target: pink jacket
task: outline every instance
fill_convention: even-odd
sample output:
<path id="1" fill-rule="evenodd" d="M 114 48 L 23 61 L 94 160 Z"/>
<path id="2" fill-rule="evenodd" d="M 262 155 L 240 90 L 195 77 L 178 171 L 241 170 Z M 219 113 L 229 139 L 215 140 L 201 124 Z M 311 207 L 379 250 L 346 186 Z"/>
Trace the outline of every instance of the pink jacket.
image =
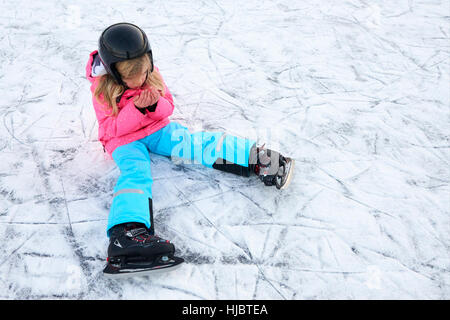
<path id="1" fill-rule="evenodd" d="M 174 109 L 173 97 L 165 84 L 165 95 L 160 97 L 157 104 L 156 110 L 153 112 L 146 111 L 144 115 L 136 108 L 133 102 L 133 97 L 139 95 L 142 89 L 129 89 L 124 92 L 118 104 L 119 112 L 115 117 L 110 115 L 110 109 L 98 102 L 94 95 L 95 90 L 98 84 L 99 77 L 94 77 L 91 75 L 94 56 L 98 50 L 91 52 L 86 68 L 86 77 L 91 83 L 91 89 L 94 107 L 99 126 L 98 133 L 98 138 L 106 150 L 110 155 L 118 147 L 145 137 L 159 130 L 167 125 L 171 121 L 167 118 L 172 114 Z M 156 66 L 155 71 L 159 72 Z"/>

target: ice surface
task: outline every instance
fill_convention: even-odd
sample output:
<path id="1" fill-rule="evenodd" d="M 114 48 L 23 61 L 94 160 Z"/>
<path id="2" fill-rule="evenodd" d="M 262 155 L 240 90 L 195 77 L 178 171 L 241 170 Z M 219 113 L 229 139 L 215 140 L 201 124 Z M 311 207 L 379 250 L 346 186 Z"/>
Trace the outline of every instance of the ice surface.
<path id="1" fill-rule="evenodd" d="M 450 30 L 448 1 L 255 1 L 24 1 L 0 1 L 0 89 L 3 95 L 0 104 L 0 299 L 450 299 L 450 108 L 449 78 Z M 247 179 L 192 165 L 173 164 L 168 158 L 152 155 L 156 233 L 172 241 L 187 262 L 182 268 L 168 274 L 124 280 L 108 280 L 102 276 L 108 240 L 104 234 L 113 190 L 119 171 L 97 141 L 97 125 L 84 68 L 89 53 L 96 48 L 99 35 L 107 25 L 126 20 L 142 27 L 149 35 L 156 62 L 175 98 L 176 108 L 171 118 L 195 130 L 225 130 L 231 134 L 252 138 L 297 160 L 295 176 L 289 189 L 281 192 L 264 186 L 255 178 Z"/>

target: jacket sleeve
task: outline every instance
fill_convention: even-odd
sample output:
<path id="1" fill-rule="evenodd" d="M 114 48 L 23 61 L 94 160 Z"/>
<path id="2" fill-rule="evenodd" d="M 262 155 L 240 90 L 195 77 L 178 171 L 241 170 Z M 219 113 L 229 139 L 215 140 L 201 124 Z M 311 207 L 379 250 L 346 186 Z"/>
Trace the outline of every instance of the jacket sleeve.
<path id="1" fill-rule="evenodd" d="M 137 110 L 132 99 L 122 108 L 120 110 L 117 116 L 110 116 L 110 109 L 101 104 L 93 97 L 95 110 L 99 124 L 99 135 L 103 139 L 108 140 L 113 137 L 122 136 L 138 130 L 143 126 L 142 123 L 147 116 Z"/>
<path id="2" fill-rule="evenodd" d="M 154 112 L 149 112 L 147 113 L 150 118 L 154 120 L 160 120 L 170 116 L 173 112 L 174 111 L 174 107 L 173 98 L 167 86 L 165 84 L 165 95 L 160 97 L 157 103 L 157 104 L 156 108 Z"/>

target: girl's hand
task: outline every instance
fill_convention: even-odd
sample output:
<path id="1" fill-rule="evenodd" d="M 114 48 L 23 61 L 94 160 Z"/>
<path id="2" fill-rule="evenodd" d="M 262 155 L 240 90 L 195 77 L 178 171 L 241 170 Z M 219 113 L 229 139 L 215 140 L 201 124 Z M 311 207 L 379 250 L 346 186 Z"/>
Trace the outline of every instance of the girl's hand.
<path id="1" fill-rule="evenodd" d="M 151 88 L 145 90 L 141 92 L 141 94 L 133 99 L 135 106 L 139 108 L 145 108 L 154 104 L 157 103 L 161 95 L 159 91 L 151 87 Z"/>

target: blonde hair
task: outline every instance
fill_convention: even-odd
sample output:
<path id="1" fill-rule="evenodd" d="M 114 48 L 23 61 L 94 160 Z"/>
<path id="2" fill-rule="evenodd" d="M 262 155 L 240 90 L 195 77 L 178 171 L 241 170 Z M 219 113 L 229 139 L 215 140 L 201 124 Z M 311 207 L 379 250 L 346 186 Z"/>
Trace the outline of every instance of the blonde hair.
<path id="1" fill-rule="evenodd" d="M 99 103 L 106 105 L 111 112 L 110 116 L 117 116 L 119 109 L 117 104 L 120 98 L 127 88 L 123 85 L 117 83 L 111 74 L 105 74 L 99 78 L 99 82 L 94 93 L 95 97 Z M 120 75 L 124 78 L 131 78 L 140 73 L 146 65 L 150 68 L 151 64 L 149 56 L 145 53 L 144 55 L 133 59 L 118 62 L 115 66 Z M 149 73 L 147 78 L 145 84 L 153 87 L 161 91 L 163 96 L 165 93 L 164 83 L 161 75 L 157 70 L 153 70 L 153 72 Z"/>

